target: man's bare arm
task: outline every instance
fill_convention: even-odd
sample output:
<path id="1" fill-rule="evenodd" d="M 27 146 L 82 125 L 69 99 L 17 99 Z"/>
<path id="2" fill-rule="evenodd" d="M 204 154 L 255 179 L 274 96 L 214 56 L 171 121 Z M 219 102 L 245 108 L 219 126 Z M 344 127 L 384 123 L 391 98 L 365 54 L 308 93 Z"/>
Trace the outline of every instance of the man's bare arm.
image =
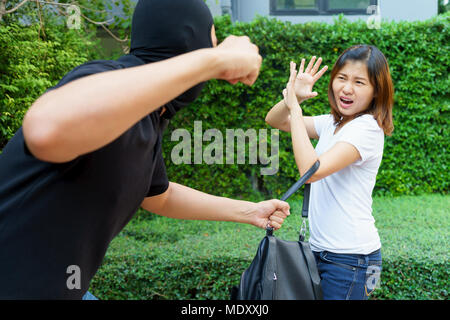
<path id="1" fill-rule="evenodd" d="M 261 62 L 257 47 L 246 37 L 238 37 L 230 36 L 216 48 L 202 49 L 159 62 L 137 67 L 106 72 L 89 76 L 76 80 L 43 95 L 31 106 L 24 118 L 23 127 L 25 141 L 31 153 L 41 160 L 52 162 L 67 162 L 83 154 L 99 149 L 114 140 L 145 116 L 195 85 L 213 78 L 223 79 L 233 83 L 240 81 L 249 85 L 253 84 L 258 75 Z"/>
<path id="2" fill-rule="evenodd" d="M 275 199 L 264 201 L 257 203 L 220 197 L 204 193 L 176 183 L 170 182 L 168 190 L 161 194 L 156 196 L 145 198 L 141 205 L 142 208 L 153 213 L 171 218 L 193 220 L 201 220 L 228 221 L 251 224 L 261 228 L 266 228 L 268 223 L 276 229 L 280 228 L 285 218 L 290 214 L 289 210 L 290 208 L 288 203 Z"/>

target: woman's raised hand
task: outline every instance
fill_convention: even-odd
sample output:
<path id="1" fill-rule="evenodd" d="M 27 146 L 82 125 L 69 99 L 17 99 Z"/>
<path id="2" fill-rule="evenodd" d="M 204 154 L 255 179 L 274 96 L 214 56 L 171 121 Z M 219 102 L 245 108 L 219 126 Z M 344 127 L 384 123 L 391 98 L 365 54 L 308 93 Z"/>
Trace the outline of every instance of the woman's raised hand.
<path id="1" fill-rule="evenodd" d="M 291 110 L 295 108 L 300 108 L 299 102 L 296 96 L 295 88 L 296 76 L 297 76 L 296 65 L 295 63 L 291 61 L 290 64 L 290 75 L 289 80 L 286 87 L 283 91 L 283 93 L 284 101 L 289 110 Z"/>
<path id="2" fill-rule="evenodd" d="M 296 76 L 294 88 L 295 88 L 295 93 L 300 103 L 306 100 L 317 96 L 319 94 L 317 92 L 313 92 L 313 87 L 317 80 L 325 73 L 329 66 L 325 66 L 319 71 L 318 71 L 322 61 L 321 56 L 316 62 L 316 58 L 317 57 L 313 56 L 305 70 L 304 69 L 305 63 L 305 59 L 302 59 L 300 67 L 297 75 Z"/>

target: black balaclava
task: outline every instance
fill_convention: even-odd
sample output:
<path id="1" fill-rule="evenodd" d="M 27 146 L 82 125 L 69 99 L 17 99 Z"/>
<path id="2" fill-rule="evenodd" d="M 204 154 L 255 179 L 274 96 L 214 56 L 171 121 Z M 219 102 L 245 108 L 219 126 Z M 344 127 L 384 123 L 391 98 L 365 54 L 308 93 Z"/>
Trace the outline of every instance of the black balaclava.
<path id="1" fill-rule="evenodd" d="M 213 18 L 208 7 L 203 0 L 141 0 L 137 3 L 132 20 L 132 27 L 130 55 L 137 57 L 147 63 L 157 62 L 163 60 L 198 49 L 207 48 L 212 47 L 211 30 L 213 23 Z M 191 103 L 199 96 L 204 84 L 200 83 L 185 92 L 173 100 L 164 105 L 166 109 L 162 117 L 168 119 L 172 118 L 176 112 Z"/>

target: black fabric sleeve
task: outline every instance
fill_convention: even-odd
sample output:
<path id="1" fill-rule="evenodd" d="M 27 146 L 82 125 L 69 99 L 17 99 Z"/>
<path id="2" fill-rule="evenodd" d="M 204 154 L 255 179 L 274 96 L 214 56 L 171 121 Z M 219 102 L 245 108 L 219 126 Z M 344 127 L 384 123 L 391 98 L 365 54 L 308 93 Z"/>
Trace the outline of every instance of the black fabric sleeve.
<path id="1" fill-rule="evenodd" d="M 156 159 L 154 172 L 152 178 L 151 185 L 146 197 L 150 197 L 164 193 L 168 188 L 169 182 L 166 171 L 166 168 L 162 154 L 161 145 L 160 147 Z"/>
<path id="2" fill-rule="evenodd" d="M 103 72 L 115 70 L 119 69 L 120 67 L 115 61 L 109 60 L 93 60 L 95 61 L 90 61 L 76 67 L 69 72 L 54 86 L 47 89 L 46 92 L 47 92 L 60 87 L 72 81 L 91 75 Z"/>

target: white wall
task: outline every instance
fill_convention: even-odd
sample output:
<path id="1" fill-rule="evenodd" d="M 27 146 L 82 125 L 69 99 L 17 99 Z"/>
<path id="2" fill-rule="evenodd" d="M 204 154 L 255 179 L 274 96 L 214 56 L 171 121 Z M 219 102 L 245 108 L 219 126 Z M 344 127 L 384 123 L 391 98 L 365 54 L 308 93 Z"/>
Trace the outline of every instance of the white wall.
<path id="1" fill-rule="evenodd" d="M 380 5 L 381 15 L 382 19 L 398 21 L 407 20 L 405 21 L 425 20 L 437 15 L 438 11 L 438 0 L 380 0 Z"/>
<path id="2" fill-rule="evenodd" d="M 379 0 L 379 3 L 382 19 L 398 21 L 406 20 L 410 21 L 419 20 L 425 20 L 437 15 L 438 9 L 438 0 Z M 254 19 L 257 14 L 264 16 L 270 16 L 270 0 L 232 0 L 233 6 L 233 16 L 239 21 L 248 22 Z M 332 23 L 334 18 L 333 16 L 314 15 L 316 16 L 272 16 L 283 21 L 290 21 L 294 23 L 301 23 L 309 21 L 319 21 Z M 366 20 L 370 15 L 347 15 L 346 18 L 351 21 L 361 19 Z M 217 0 L 209 0 L 206 2 L 214 2 Z"/>
<path id="3" fill-rule="evenodd" d="M 207 4 L 213 16 L 223 15 L 222 14 L 221 6 L 220 4 L 220 0 L 206 0 L 206 4 Z"/>

